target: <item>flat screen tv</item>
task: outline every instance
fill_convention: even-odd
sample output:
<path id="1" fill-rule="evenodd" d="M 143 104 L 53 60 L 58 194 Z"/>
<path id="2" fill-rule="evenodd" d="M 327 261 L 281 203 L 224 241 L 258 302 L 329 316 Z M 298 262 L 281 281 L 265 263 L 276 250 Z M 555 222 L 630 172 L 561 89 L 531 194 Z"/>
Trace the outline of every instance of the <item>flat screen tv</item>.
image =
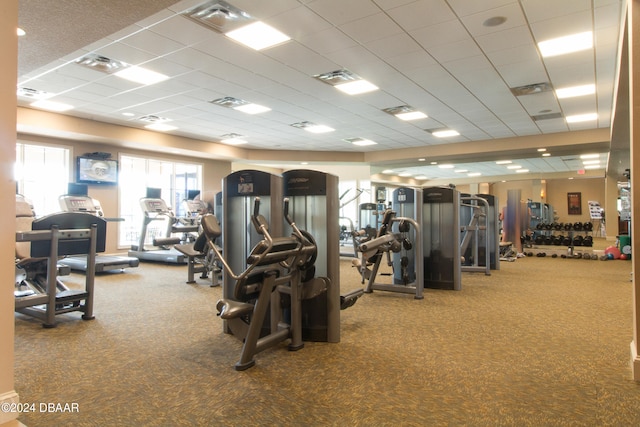
<path id="1" fill-rule="evenodd" d="M 77 156 L 76 173 L 76 182 L 83 184 L 97 184 L 116 185 L 118 182 L 118 161 L 110 159 L 90 158 L 91 157 Z"/>

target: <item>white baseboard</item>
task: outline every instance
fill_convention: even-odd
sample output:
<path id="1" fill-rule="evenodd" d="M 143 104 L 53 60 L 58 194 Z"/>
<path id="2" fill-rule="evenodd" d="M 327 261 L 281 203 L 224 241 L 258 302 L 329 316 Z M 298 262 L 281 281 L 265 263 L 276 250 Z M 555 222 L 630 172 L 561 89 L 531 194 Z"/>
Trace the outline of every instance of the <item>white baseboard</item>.
<path id="1" fill-rule="evenodd" d="M 8 404 L 14 406 L 19 403 L 19 398 L 18 394 L 14 391 L 10 391 L 2 394 L 0 394 L 0 407 L 4 407 Z M 4 424 L 17 419 L 20 414 L 17 411 L 11 412 L 0 410 L 0 425 Z"/>

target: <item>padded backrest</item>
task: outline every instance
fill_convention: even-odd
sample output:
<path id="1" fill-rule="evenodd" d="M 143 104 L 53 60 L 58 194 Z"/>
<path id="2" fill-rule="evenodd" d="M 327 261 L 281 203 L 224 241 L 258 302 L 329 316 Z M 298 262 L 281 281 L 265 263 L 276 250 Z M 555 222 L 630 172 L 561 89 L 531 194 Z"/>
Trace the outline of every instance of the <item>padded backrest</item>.
<path id="1" fill-rule="evenodd" d="M 272 247 L 265 256 L 264 253 L 268 248 L 268 243 L 264 240 L 255 245 L 251 253 L 247 259 L 247 263 L 251 265 L 255 264 L 261 266 L 280 263 L 298 254 L 300 250 L 301 244 L 296 238 L 290 237 L 281 237 L 272 239 Z M 261 255 L 264 255 L 264 258 L 260 260 Z"/>
<path id="2" fill-rule="evenodd" d="M 213 242 L 216 239 L 221 236 L 222 233 L 219 222 L 215 216 L 211 214 L 205 214 L 201 219 L 201 225 L 203 229 L 203 233 L 207 236 L 207 238 Z"/>
<path id="3" fill-rule="evenodd" d="M 16 232 L 32 231 L 32 223 L 34 219 L 34 213 L 31 204 L 20 195 L 16 195 Z M 16 242 L 15 255 L 16 259 L 24 259 L 30 257 L 30 242 Z"/>

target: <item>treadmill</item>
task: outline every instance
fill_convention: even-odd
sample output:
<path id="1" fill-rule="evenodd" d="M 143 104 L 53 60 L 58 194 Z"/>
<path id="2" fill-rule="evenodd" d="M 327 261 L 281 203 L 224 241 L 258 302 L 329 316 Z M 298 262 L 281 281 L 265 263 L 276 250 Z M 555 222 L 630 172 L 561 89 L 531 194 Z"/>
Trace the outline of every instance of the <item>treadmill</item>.
<path id="1" fill-rule="evenodd" d="M 174 233 L 186 233 L 197 232 L 199 226 L 195 225 L 186 225 L 176 224 L 176 217 L 164 200 L 158 197 L 145 197 L 140 199 L 140 205 L 144 214 L 142 228 L 139 238 L 138 245 L 132 245 L 128 255 L 144 261 L 152 261 L 176 264 L 187 264 L 188 257 L 174 248 L 173 245 L 180 244 L 182 240 L 178 237 L 170 237 Z M 145 247 L 145 241 L 147 234 L 149 224 L 154 221 L 162 221 L 166 222 L 165 237 L 154 237 L 152 247 Z M 148 190 L 147 195 L 151 195 Z"/>
<path id="2" fill-rule="evenodd" d="M 62 211 L 67 212 L 81 212 L 93 214 L 109 222 L 122 220 L 118 218 L 105 218 L 104 213 L 98 201 L 89 197 L 86 193 L 86 187 L 83 192 L 79 184 L 70 184 L 69 190 L 69 194 L 58 197 Z M 97 273 L 114 270 L 123 270 L 127 268 L 139 267 L 139 259 L 131 256 L 103 255 L 97 254 L 95 258 L 95 272 Z M 87 256 L 68 256 L 59 260 L 59 264 L 67 266 L 72 270 L 87 271 Z"/>

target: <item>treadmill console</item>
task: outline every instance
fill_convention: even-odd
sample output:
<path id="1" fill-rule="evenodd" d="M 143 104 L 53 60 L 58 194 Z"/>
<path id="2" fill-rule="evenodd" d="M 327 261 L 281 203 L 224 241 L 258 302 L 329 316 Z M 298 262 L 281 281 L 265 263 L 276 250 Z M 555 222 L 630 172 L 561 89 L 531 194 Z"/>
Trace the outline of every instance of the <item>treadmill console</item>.
<path id="1" fill-rule="evenodd" d="M 76 196 L 67 195 L 59 197 L 59 201 L 61 209 L 66 212 L 84 212 L 99 216 L 100 217 L 104 217 L 104 213 L 98 201 L 88 196 Z"/>
<path id="2" fill-rule="evenodd" d="M 141 198 L 140 202 L 143 212 L 148 213 L 170 213 L 170 208 L 168 207 L 163 199 L 149 198 Z"/>

